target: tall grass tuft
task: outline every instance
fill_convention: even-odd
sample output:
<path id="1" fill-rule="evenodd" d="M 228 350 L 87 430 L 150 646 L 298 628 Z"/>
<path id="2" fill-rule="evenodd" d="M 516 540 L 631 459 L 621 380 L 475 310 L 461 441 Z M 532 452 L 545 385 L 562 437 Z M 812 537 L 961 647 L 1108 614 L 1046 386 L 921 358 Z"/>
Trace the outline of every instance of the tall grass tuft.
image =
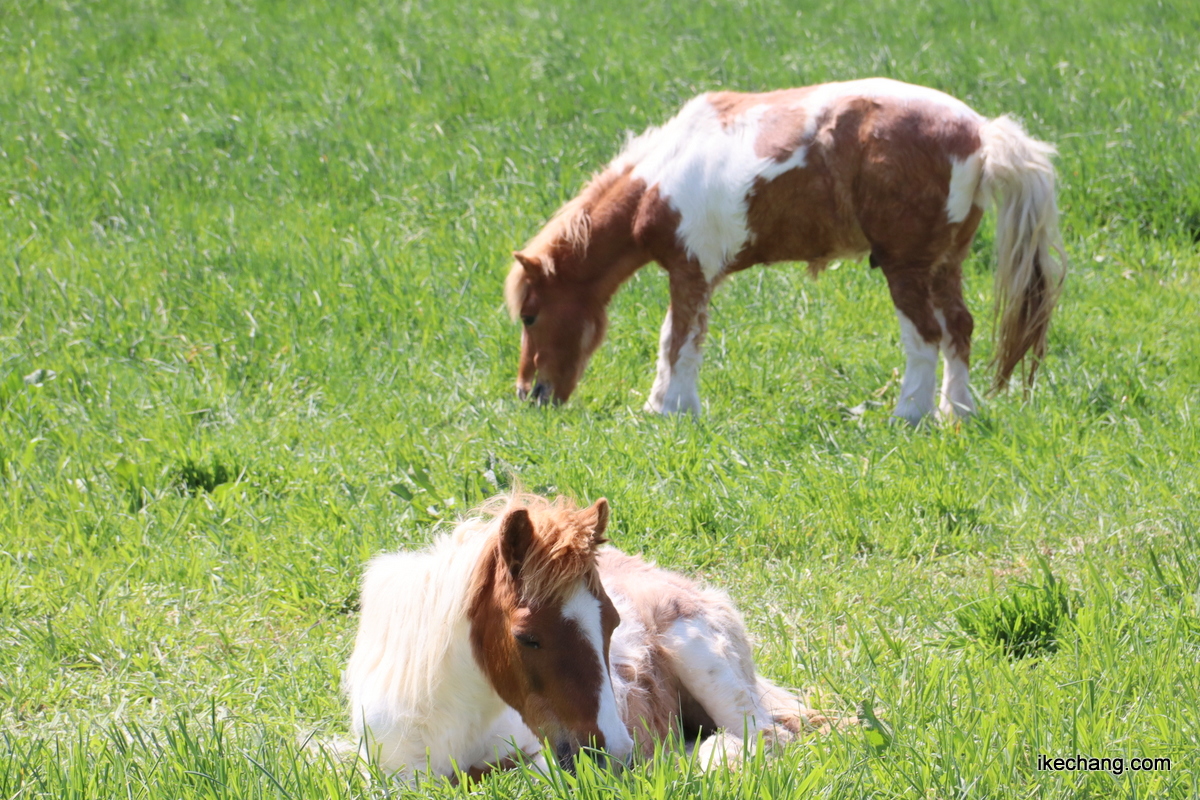
<path id="1" fill-rule="evenodd" d="M 1006 596 L 990 595 L 972 603 L 956 612 L 957 621 L 968 636 L 985 645 L 997 647 L 1011 658 L 1025 658 L 1054 652 L 1058 646 L 1058 635 L 1062 623 L 1074 618 L 1075 604 L 1065 583 L 1055 577 L 1044 559 L 1039 559 L 1043 578 L 1038 584 L 1020 583 L 1011 588 Z"/>

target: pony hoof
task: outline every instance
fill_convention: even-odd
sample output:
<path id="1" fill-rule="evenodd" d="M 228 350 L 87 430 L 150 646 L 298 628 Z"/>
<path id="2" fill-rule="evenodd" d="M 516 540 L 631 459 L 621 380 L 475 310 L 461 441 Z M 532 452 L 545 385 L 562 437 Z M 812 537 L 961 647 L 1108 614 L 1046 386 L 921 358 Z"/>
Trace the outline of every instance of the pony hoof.
<path id="1" fill-rule="evenodd" d="M 893 413 L 893 419 L 899 421 L 906 423 L 909 427 L 916 428 L 920 426 L 923 421 L 927 419 L 927 415 L 923 413 L 903 412 L 898 410 Z"/>

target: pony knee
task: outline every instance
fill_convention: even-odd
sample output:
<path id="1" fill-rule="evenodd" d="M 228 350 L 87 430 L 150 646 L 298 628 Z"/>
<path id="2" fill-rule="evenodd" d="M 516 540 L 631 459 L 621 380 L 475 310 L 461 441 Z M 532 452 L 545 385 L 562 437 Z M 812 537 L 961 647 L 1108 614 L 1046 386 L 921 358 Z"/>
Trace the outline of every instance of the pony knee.
<path id="1" fill-rule="evenodd" d="M 942 348 L 947 357 L 953 356 L 958 358 L 964 362 L 969 363 L 972 337 L 974 329 L 974 319 L 964 304 L 956 304 L 939 311 L 942 318 L 943 333 L 942 338 Z"/>

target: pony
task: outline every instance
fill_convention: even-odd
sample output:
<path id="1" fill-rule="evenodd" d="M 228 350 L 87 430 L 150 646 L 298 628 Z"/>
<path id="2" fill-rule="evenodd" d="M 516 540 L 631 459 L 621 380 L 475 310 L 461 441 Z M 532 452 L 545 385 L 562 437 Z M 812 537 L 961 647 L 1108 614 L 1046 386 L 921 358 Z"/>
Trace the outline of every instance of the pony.
<path id="1" fill-rule="evenodd" d="M 971 415 L 976 408 L 968 382 L 973 319 L 963 298 L 961 266 L 988 203 L 997 203 L 995 293 L 996 338 L 994 391 L 1001 390 L 1030 350 L 1029 386 L 1045 353 L 1047 332 L 1067 268 L 1058 228 L 1052 146 L 1029 137 L 1011 117 L 985 118 L 960 101 L 936 90 L 878 77 L 761 93 L 710 92 L 690 100 L 672 120 L 635 138 L 515 256 L 504 287 L 507 309 L 523 323 L 516 389 L 519 398 L 560 404 L 570 397 L 607 330 L 606 307 L 620 286 L 639 269 L 654 260 L 669 274 L 670 305 L 660 332 L 657 371 L 645 408 L 655 413 L 701 412 L 698 378 L 711 295 L 727 276 L 758 264 L 803 260 L 814 278 L 833 260 L 869 258 L 870 267 L 881 269 L 896 308 L 906 363 L 894 415 L 915 424 L 931 413 L 950 419 Z M 939 402 L 936 384 L 939 349 L 945 363 Z"/>
<path id="2" fill-rule="evenodd" d="M 567 500 L 516 494 L 494 500 L 421 551 L 379 555 L 369 564 L 361 585 L 359 631 L 342 680 L 360 756 L 411 782 L 422 771 L 455 779 L 462 773 L 475 778 L 525 759 L 544 765 L 543 746 L 568 770 L 584 746 L 619 764 L 653 752 L 656 742 L 673 733 L 694 737 L 709 732 L 697 755 L 705 766 L 730 761 L 754 746 L 760 732 L 773 742 L 787 741 L 804 731 L 822 728 L 827 718 L 806 708 L 798 697 L 757 675 L 745 625 L 726 595 L 603 545 L 610 510 L 605 498 L 582 510 Z"/>

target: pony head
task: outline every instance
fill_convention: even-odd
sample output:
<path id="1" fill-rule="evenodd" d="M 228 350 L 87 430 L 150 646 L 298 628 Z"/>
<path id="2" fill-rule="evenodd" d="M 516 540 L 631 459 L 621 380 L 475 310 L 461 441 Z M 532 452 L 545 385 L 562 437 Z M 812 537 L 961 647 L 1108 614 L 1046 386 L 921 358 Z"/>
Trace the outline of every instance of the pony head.
<path id="1" fill-rule="evenodd" d="M 608 503 L 603 498 L 582 511 L 565 501 L 547 502 L 536 497 L 526 505 L 512 503 L 500 514 L 494 548 L 480 561 L 468 610 L 472 651 L 496 693 L 520 714 L 526 725 L 551 745 L 560 763 L 569 770 L 580 747 L 598 748 L 623 761 L 632 753 L 633 742 L 618 713 L 609 668 L 609 641 L 621 618 L 601 585 L 596 563 L 596 549 L 603 541 L 608 518 Z"/>
<path id="2" fill-rule="evenodd" d="M 516 389 L 518 397 L 539 403 L 564 403 L 576 387 L 590 358 L 602 342 L 608 324 L 603 302 L 591 282 L 569 279 L 564 263 L 578 256 L 570 246 L 560 253 L 539 252 L 533 242 L 524 252 L 514 252 L 515 261 L 508 275 L 505 290 L 506 303 L 513 318 L 519 318 L 523 327 Z"/>
<path id="3" fill-rule="evenodd" d="M 564 205 L 521 251 L 517 252 L 505 284 L 505 302 L 513 319 L 520 319 L 523 327 L 517 383 L 518 397 L 540 403 L 565 403 L 577 385 L 588 361 L 602 343 L 608 322 L 605 308 L 621 284 L 650 259 L 636 237 L 633 223 L 644 189 L 644 181 L 633 178 L 629 169 L 606 171 L 592 179 L 579 195 Z"/>

